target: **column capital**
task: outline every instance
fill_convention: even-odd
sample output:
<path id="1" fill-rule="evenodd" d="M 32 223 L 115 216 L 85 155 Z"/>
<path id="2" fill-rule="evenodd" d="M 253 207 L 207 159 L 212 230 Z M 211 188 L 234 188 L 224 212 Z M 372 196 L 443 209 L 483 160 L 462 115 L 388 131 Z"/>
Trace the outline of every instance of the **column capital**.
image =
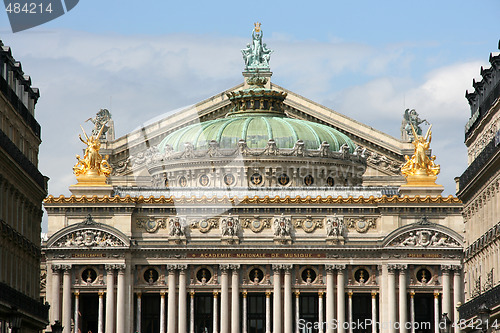
<path id="1" fill-rule="evenodd" d="M 213 297 L 215 298 L 219 298 L 218 297 L 219 292 L 218 291 L 214 291 L 213 293 Z"/>
<path id="2" fill-rule="evenodd" d="M 279 273 L 282 267 L 282 265 L 276 264 L 272 264 L 272 268 L 273 272 L 278 273 Z"/>
<path id="3" fill-rule="evenodd" d="M 138 291 L 136 292 L 137 298 L 141 298 L 142 296 L 142 291 Z"/>
<path id="4" fill-rule="evenodd" d="M 126 264 L 117 264 L 115 265 L 116 271 L 117 269 L 119 273 L 124 273 L 124 272 L 126 268 Z"/>
<path id="5" fill-rule="evenodd" d="M 452 265 L 441 265 L 440 268 L 443 274 L 449 274 L 452 269 Z"/>
<path id="6" fill-rule="evenodd" d="M 102 298 L 104 295 L 104 291 L 103 290 L 99 290 L 98 293 L 99 298 Z"/>
<path id="7" fill-rule="evenodd" d="M 61 266 L 60 264 L 60 269 L 64 271 L 65 274 L 71 273 L 70 272 L 72 268 L 72 265 L 70 264 L 62 264 Z"/>
<path id="8" fill-rule="evenodd" d="M 434 295 L 434 299 L 437 299 L 439 297 L 440 293 L 436 291 L 432 294 Z"/>
<path id="9" fill-rule="evenodd" d="M 455 271 L 456 274 L 457 272 L 460 273 L 462 269 L 462 265 L 451 265 L 451 269 Z"/>
<path id="10" fill-rule="evenodd" d="M 161 290 L 160 293 L 160 295 L 163 299 L 165 297 L 166 293 L 166 291 L 165 290 Z"/>
<path id="11" fill-rule="evenodd" d="M 195 291 L 193 290 L 192 289 L 189 293 L 191 298 L 194 298 L 195 294 Z"/>
<path id="12" fill-rule="evenodd" d="M 266 291 L 265 294 L 266 298 L 270 298 L 272 293 L 270 291 Z"/>
<path id="13" fill-rule="evenodd" d="M 389 274 L 394 274 L 397 269 L 398 269 L 398 265 L 396 264 L 387 264 L 387 267 Z"/>
<path id="14" fill-rule="evenodd" d="M 186 264 L 177 264 L 177 268 L 181 273 L 187 270 L 188 269 L 188 265 Z"/>
<path id="15" fill-rule="evenodd" d="M 57 273 L 62 269 L 61 266 L 63 265 L 57 264 L 53 264 L 52 263 L 51 268 L 53 272 L 53 273 Z"/>
<path id="16" fill-rule="evenodd" d="M 284 269 L 285 274 L 289 274 L 293 268 L 293 264 L 283 264 L 282 267 L 283 271 Z"/>
<path id="17" fill-rule="evenodd" d="M 74 293 L 74 295 L 77 299 L 80 295 L 80 291 L 79 290 L 75 290 Z"/>
<path id="18" fill-rule="evenodd" d="M 343 270 L 345 270 L 347 266 L 346 264 L 335 264 L 334 266 L 333 264 L 333 269 L 338 271 L 339 272 L 343 272 Z"/>
<path id="19" fill-rule="evenodd" d="M 231 268 L 229 264 L 219 264 L 219 268 L 220 268 L 222 274 L 227 274 L 228 270 L 232 269 Z"/>
<path id="20" fill-rule="evenodd" d="M 113 264 L 105 264 L 105 268 L 106 272 L 111 272 L 115 269 L 115 265 Z"/>
<path id="21" fill-rule="evenodd" d="M 371 294 L 372 299 L 375 299 L 377 295 L 377 291 L 372 291 Z"/>
<path id="22" fill-rule="evenodd" d="M 403 275 L 406 271 L 408 267 L 408 265 L 404 264 L 397 264 L 395 265 L 396 267 L 400 272 L 401 273 L 403 273 Z"/>
<path id="23" fill-rule="evenodd" d="M 248 293 L 247 291 L 242 291 L 242 294 L 243 298 L 246 298 Z"/>
<path id="24" fill-rule="evenodd" d="M 231 270 L 236 271 L 240 269 L 240 264 L 231 264 L 229 265 Z"/>
<path id="25" fill-rule="evenodd" d="M 353 294 L 353 293 L 350 289 L 348 292 L 348 297 L 351 298 L 352 298 Z"/>
<path id="26" fill-rule="evenodd" d="M 323 291 L 319 291 L 318 293 L 318 297 L 321 298 L 323 298 L 324 294 L 324 292 Z"/>
<path id="27" fill-rule="evenodd" d="M 176 273 L 175 272 L 177 269 L 177 265 L 173 264 L 169 264 L 165 266 L 167 267 L 165 268 L 169 271 L 169 275 L 170 274 Z"/>
<path id="28" fill-rule="evenodd" d="M 334 265 L 329 264 L 325 264 L 325 269 L 327 273 L 333 273 L 334 269 L 335 271 Z"/>
<path id="29" fill-rule="evenodd" d="M 414 298 L 415 294 L 415 292 L 414 291 L 410 291 L 410 293 L 409 293 L 411 298 Z"/>
<path id="30" fill-rule="evenodd" d="M 299 299 L 300 293 L 300 291 L 296 290 L 298 291 L 295 291 L 294 293 L 297 299 L 298 297 Z"/>

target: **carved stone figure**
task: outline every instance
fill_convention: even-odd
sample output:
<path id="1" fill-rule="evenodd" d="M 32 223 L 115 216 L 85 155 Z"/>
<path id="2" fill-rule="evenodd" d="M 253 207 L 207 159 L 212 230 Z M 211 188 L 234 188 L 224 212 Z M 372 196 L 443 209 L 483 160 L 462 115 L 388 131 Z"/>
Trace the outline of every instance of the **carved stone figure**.
<path id="1" fill-rule="evenodd" d="M 170 236 L 183 237 L 185 236 L 185 229 L 186 227 L 185 218 L 177 216 L 172 218 L 169 221 L 169 232 Z"/>
<path id="2" fill-rule="evenodd" d="M 343 217 L 338 218 L 335 214 L 333 217 L 327 218 L 326 222 L 326 226 L 327 236 L 330 237 L 334 237 L 343 236 L 343 235 L 345 231 L 345 226 L 343 221 Z"/>
<path id="3" fill-rule="evenodd" d="M 240 227 L 240 222 L 238 217 L 234 217 L 230 214 L 226 217 L 222 218 L 220 223 L 221 233 L 223 237 L 232 237 L 237 236 L 241 226 Z"/>
<path id="4" fill-rule="evenodd" d="M 283 213 L 282 213 L 280 217 L 274 219 L 273 225 L 274 227 L 274 235 L 278 237 L 287 237 L 291 236 L 291 219 L 287 217 L 285 217 Z"/>

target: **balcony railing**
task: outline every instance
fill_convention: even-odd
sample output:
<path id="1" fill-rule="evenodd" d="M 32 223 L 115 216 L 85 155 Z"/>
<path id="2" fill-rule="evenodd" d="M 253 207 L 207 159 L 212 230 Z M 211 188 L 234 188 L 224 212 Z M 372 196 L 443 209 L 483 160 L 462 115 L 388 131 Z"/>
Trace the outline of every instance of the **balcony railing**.
<path id="1" fill-rule="evenodd" d="M 48 322 L 49 305 L 43 304 L 37 300 L 30 297 L 16 290 L 4 283 L 0 283 L 0 298 L 3 303 L 7 303 L 12 307 L 17 309 L 19 312 L 23 312 L 31 316 Z"/>
<path id="2" fill-rule="evenodd" d="M 500 284 L 483 293 L 476 297 L 459 307 L 458 311 L 460 315 L 460 319 L 464 319 L 466 320 L 471 318 L 477 315 L 477 311 L 482 304 L 485 304 L 490 310 L 500 305 Z"/>

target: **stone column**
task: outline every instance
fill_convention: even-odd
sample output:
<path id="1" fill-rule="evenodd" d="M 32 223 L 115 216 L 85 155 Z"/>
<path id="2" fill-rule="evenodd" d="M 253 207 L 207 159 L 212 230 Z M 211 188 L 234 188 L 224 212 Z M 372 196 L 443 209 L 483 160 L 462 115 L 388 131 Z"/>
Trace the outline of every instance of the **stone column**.
<path id="1" fill-rule="evenodd" d="M 176 316 L 177 318 L 176 309 L 177 304 L 176 301 L 176 273 L 177 265 L 167 265 L 168 273 L 168 310 L 167 308 L 168 313 L 167 326 L 168 324 L 167 333 L 174 333 L 176 329 Z"/>
<path id="2" fill-rule="evenodd" d="M 280 271 L 281 269 L 281 265 L 272 265 L 273 273 L 273 333 L 282 333 L 281 316 L 281 312 L 282 308 L 281 303 L 281 275 Z"/>
<path id="3" fill-rule="evenodd" d="M 330 324 L 333 322 L 334 316 L 334 276 L 333 278 L 334 266 L 332 265 L 325 265 L 326 275 L 326 324 L 327 322 L 326 331 L 328 333 L 333 333 L 333 329 Z"/>
<path id="4" fill-rule="evenodd" d="M 71 314 L 72 316 L 71 310 L 72 306 L 71 301 L 71 265 L 62 265 L 63 273 L 63 293 L 62 308 L 63 318 L 62 323 L 63 327 L 63 333 L 71 333 Z"/>
<path id="5" fill-rule="evenodd" d="M 220 313 L 221 311 L 220 330 L 221 333 L 229 333 L 229 327 L 230 329 L 229 320 L 230 320 L 229 313 L 230 309 L 229 298 L 229 280 L 228 275 L 229 265 L 223 264 L 225 265 L 219 265 L 221 270 L 221 306 Z"/>
<path id="6" fill-rule="evenodd" d="M 318 311 L 319 317 L 318 315 L 318 320 L 320 324 L 319 333 L 324 333 L 324 324 L 323 307 L 324 309 L 323 303 L 323 299 L 324 293 L 325 292 L 322 291 L 318 292 Z"/>
<path id="7" fill-rule="evenodd" d="M 345 293 L 344 270 L 347 265 L 334 265 L 337 272 L 337 323 L 338 327 L 337 332 L 340 333 L 344 333 L 345 331 L 344 327 L 345 317 Z"/>
<path id="8" fill-rule="evenodd" d="M 412 290 L 410 293 L 410 317 L 411 329 L 411 333 L 415 333 L 415 329 L 414 325 L 415 321 L 415 309 L 414 298 L 415 294 Z"/>
<path id="9" fill-rule="evenodd" d="M 165 320 L 165 291 L 162 290 L 160 293 L 160 333 L 165 333 L 165 329 L 166 325 Z"/>
<path id="10" fill-rule="evenodd" d="M 240 315 L 239 306 L 240 308 L 239 299 L 239 273 L 240 265 L 231 264 L 232 274 L 231 297 L 231 333 L 240 333 Z"/>
<path id="11" fill-rule="evenodd" d="M 450 319 L 453 317 L 451 305 L 450 303 L 451 299 L 451 292 L 450 275 L 451 265 L 441 265 L 442 281 L 442 311 L 443 313 L 447 313 Z"/>
<path id="12" fill-rule="evenodd" d="M 106 333 L 113 333 L 114 331 L 115 316 L 114 301 L 114 273 L 115 265 L 106 264 L 105 267 L 107 273 L 106 280 L 106 318 L 105 329 Z"/>
<path id="13" fill-rule="evenodd" d="M 116 328 L 116 332 L 125 332 L 126 319 L 125 310 L 126 302 L 126 298 L 125 273 L 126 265 L 122 264 L 117 266 L 118 271 L 117 292 L 117 303 L 116 310 L 117 308 Z"/>
<path id="14" fill-rule="evenodd" d="M 395 272 L 398 266 L 391 264 L 387 264 L 388 274 L 387 284 L 388 300 L 388 310 L 387 308 L 389 322 L 388 324 L 389 328 L 388 332 L 395 332 L 395 328 L 394 325 L 397 320 L 396 315 L 396 287 Z"/>
<path id="15" fill-rule="evenodd" d="M 218 292 L 216 291 L 214 292 L 213 293 L 213 333 L 218 333 Z"/>
<path id="16" fill-rule="evenodd" d="M 454 290 L 453 299 L 453 310 L 454 317 L 449 319 L 451 319 L 455 323 L 459 322 L 459 319 L 458 304 L 462 302 L 462 294 L 463 290 L 462 289 L 461 267 L 460 265 L 456 265 L 452 267 L 454 271 L 453 278 L 453 286 Z M 455 333 L 459 333 L 460 330 L 458 325 L 455 325 Z"/>
<path id="17" fill-rule="evenodd" d="M 439 310 L 439 292 L 434 292 L 434 331 L 435 333 L 439 333 L 439 319 L 440 315 Z"/>
<path id="18" fill-rule="evenodd" d="M 242 322 L 242 333 L 247 333 L 248 330 L 247 325 L 248 310 L 247 309 L 247 291 L 243 291 L 242 294 L 243 302 L 243 315 Z M 267 312 L 267 304 L 266 306 L 266 320 L 268 315 Z M 267 300 L 267 292 L 266 294 L 266 302 Z"/>
<path id="19" fill-rule="evenodd" d="M 407 316 L 407 290 L 406 273 L 407 265 L 398 265 L 399 271 L 399 315 L 400 333 L 407 333 L 407 326 L 405 325 L 408 321 Z"/>
<path id="20" fill-rule="evenodd" d="M 103 300 L 104 295 L 104 291 L 100 290 L 98 293 L 99 298 L 98 317 L 98 333 L 104 333 L 104 298 Z"/>
<path id="21" fill-rule="evenodd" d="M 299 333 L 299 328 L 300 310 L 300 291 L 295 291 L 295 333 Z"/>
<path id="22" fill-rule="evenodd" d="M 285 269 L 284 276 L 284 323 L 283 327 L 285 332 L 293 332 L 294 327 L 293 323 L 292 300 L 292 284 L 291 273 L 294 265 L 284 265 L 284 271 Z"/>
<path id="23" fill-rule="evenodd" d="M 141 333 L 142 327 L 141 329 L 142 323 L 142 294 L 141 292 L 137 292 L 137 302 L 136 325 L 136 331 L 134 332 Z"/>
<path id="24" fill-rule="evenodd" d="M 265 296 L 266 294 L 266 328 L 265 333 L 271 333 L 271 308 L 270 303 L 271 293 L 270 291 L 266 291 Z"/>
<path id="25" fill-rule="evenodd" d="M 195 303 L 195 293 L 194 291 L 190 291 L 190 327 L 189 332 L 191 333 L 195 333 L 195 325 L 194 327 L 195 322 L 194 318 L 195 312 L 195 306 L 194 301 Z"/>
<path id="26" fill-rule="evenodd" d="M 178 314 L 178 318 L 179 322 L 178 327 L 178 333 L 187 333 L 187 302 L 186 279 L 186 271 L 188 267 L 187 265 L 178 265 L 179 273 L 179 290 L 178 303 L 179 307 Z"/>
<path id="27" fill-rule="evenodd" d="M 352 311 L 353 313 L 352 300 L 353 293 L 352 291 L 348 291 L 348 312 L 349 330 L 348 328 L 349 333 L 352 333 L 352 328 L 353 318 Z"/>
<path id="28" fill-rule="evenodd" d="M 376 299 L 377 293 L 376 291 L 372 291 L 371 294 L 371 300 L 372 318 L 371 316 L 372 321 L 372 325 L 371 330 L 372 328 L 372 333 L 377 333 L 377 308 Z"/>
<path id="29" fill-rule="evenodd" d="M 75 298 L 75 302 L 74 321 L 74 331 L 77 332 L 78 332 L 80 319 L 79 310 L 79 299 L 80 293 L 79 291 L 75 291 L 74 294 Z"/>

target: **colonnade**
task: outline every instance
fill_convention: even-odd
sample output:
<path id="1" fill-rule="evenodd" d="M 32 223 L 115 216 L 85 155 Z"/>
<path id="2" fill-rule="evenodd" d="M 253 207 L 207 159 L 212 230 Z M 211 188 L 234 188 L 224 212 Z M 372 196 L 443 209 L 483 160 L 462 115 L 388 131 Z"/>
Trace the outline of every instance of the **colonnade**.
<path id="1" fill-rule="evenodd" d="M 388 282 L 379 286 L 374 283 L 375 290 L 371 290 L 371 322 L 415 323 L 415 289 L 408 290 L 407 266 L 398 264 L 379 265 L 381 272 L 381 279 Z M 350 282 L 346 283 L 346 265 L 342 264 L 324 265 L 326 273 L 325 284 L 318 285 L 318 311 L 321 333 L 352 333 L 352 326 L 343 324 L 343 321 L 353 322 L 353 305 L 352 298 L 356 289 Z M 220 273 L 218 290 L 213 290 L 213 333 L 247 333 L 248 305 L 247 301 L 248 291 L 240 288 L 240 264 L 219 264 Z M 187 290 L 187 265 L 166 265 L 168 272 L 167 288 L 160 291 L 160 333 L 195 333 L 195 297 L 197 290 Z M 299 332 L 298 320 L 294 321 L 294 317 L 300 319 L 300 291 L 292 281 L 293 264 L 273 264 L 272 290 L 265 290 L 265 332 Z M 126 304 L 128 299 L 126 295 L 128 288 L 125 277 L 126 264 L 106 264 L 106 290 L 98 290 L 98 333 L 109 332 L 126 332 L 128 317 Z M 79 325 L 79 300 L 80 292 L 72 288 L 71 265 L 52 265 L 51 324 L 56 320 L 62 321 L 65 333 L 71 333 L 71 322 L 73 318 L 75 327 Z M 441 313 L 447 313 L 451 320 L 459 319 L 453 305 L 462 301 L 461 278 L 461 266 L 441 265 L 441 287 L 434 288 L 434 326 L 438 332 L 438 323 Z M 129 328 L 141 333 L 142 313 L 142 292 L 137 290 L 135 326 Z M 387 332 L 414 333 L 414 326 L 400 325 L 398 330 L 392 325 L 387 329 L 378 329 L 376 325 L 372 325 L 372 333 L 382 330 Z M 74 293 L 74 312 L 72 312 L 72 293 Z M 330 323 L 337 321 L 336 330 Z M 291 311 L 295 302 L 295 314 Z M 406 318 L 408 306 L 410 317 Z M 62 281 L 62 300 L 61 297 L 61 279 Z M 117 284 L 115 289 L 115 275 Z M 271 297 L 273 305 L 271 310 Z"/>

